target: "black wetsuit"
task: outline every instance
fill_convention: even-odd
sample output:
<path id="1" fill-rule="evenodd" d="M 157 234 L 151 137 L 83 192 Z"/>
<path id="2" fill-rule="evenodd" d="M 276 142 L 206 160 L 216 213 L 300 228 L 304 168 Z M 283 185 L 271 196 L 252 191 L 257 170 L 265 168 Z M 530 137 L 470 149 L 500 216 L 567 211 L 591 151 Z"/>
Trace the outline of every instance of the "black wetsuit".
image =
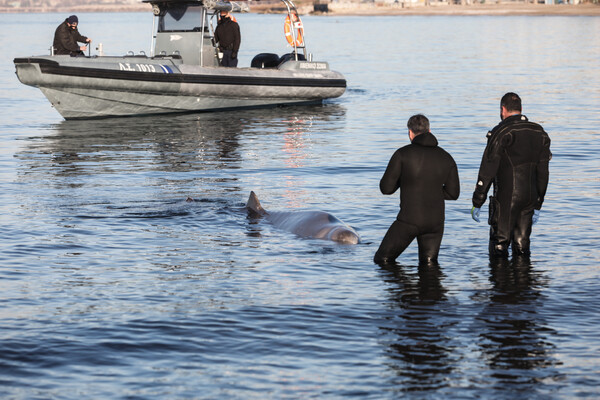
<path id="1" fill-rule="evenodd" d="M 69 55 L 67 54 L 76 55 L 83 54 L 77 42 L 86 43 L 88 38 L 80 34 L 77 29 L 73 29 L 67 25 L 67 21 L 66 20 L 56 28 L 53 44 L 55 55 Z"/>
<path id="2" fill-rule="evenodd" d="M 513 255 L 530 255 L 530 238 L 533 214 L 535 209 L 539 210 L 542 206 L 549 179 L 550 138 L 540 125 L 531 122 L 522 114 L 507 117 L 487 134 L 488 142 L 482 158 L 478 179 L 472 200 L 474 207 L 480 207 L 484 204 L 490 185 L 494 184 L 494 194 L 490 198 L 489 211 L 490 237 L 489 250 L 491 256 L 508 256 L 508 246 L 511 244 Z"/>
<path id="3" fill-rule="evenodd" d="M 380 182 L 380 189 L 383 194 L 392 194 L 400 187 L 400 211 L 397 218 L 388 230 L 374 258 L 377 263 L 392 262 L 403 252 L 416 237 L 418 241 L 420 263 L 436 262 L 444 230 L 445 210 L 445 200 L 456 200 L 459 196 L 460 188 L 457 167 L 451 155 L 437 145 L 437 140 L 432 133 L 424 133 L 415 137 L 410 144 L 399 149 L 394 153 Z"/>

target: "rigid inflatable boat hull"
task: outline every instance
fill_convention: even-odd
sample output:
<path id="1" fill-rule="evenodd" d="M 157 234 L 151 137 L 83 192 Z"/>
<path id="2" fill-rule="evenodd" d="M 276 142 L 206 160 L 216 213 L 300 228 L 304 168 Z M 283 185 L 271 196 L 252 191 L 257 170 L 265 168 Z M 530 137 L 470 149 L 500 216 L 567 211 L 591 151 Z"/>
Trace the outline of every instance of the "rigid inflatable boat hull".
<path id="1" fill-rule="evenodd" d="M 44 56 L 15 59 L 17 75 L 22 83 L 40 88 L 42 92 L 65 119 L 73 119 L 187 112 L 196 112 L 243 108 L 251 108 L 293 104 L 318 103 L 325 99 L 339 97 L 345 92 L 346 82 L 342 75 L 330 69 L 325 62 L 289 61 L 274 69 L 206 67 L 182 64 L 180 60 L 168 58 L 124 57 L 89 57 Z"/>

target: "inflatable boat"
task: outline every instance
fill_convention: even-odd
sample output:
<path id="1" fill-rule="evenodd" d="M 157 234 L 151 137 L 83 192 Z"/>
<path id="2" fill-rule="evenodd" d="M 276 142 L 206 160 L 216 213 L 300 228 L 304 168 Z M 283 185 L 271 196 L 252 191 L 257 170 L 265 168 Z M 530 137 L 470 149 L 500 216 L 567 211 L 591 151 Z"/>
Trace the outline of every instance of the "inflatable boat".
<path id="1" fill-rule="evenodd" d="M 17 77 L 23 84 L 38 87 L 60 114 L 67 120 L 189 112 L 199 112 L 296 104 L 315 104 L 327 99 L 341 96 L 346 90 L 346 81 L 343 75 L 330 69 L 327 61 L 314 61 L 306 49 L 303 27 L 294 4 L 289 0 L 282 0 L 288 11 L 284 26 L 287 39 L 293 50 L 281 57 L 273 53 L 262 53 L 254 56 L 250 67 L 234 68 L 221 66 L 221 55 L 214 40 L 213 24 L 221 11 L 236 12 L 248 11 L 248 4 L 213 0 L 147 0 L 152 6 L 154 17 L 153 40 L 150 55 L 130 54 L 122 56 L 88 55 L 51 55 L 14 58 Z"/>

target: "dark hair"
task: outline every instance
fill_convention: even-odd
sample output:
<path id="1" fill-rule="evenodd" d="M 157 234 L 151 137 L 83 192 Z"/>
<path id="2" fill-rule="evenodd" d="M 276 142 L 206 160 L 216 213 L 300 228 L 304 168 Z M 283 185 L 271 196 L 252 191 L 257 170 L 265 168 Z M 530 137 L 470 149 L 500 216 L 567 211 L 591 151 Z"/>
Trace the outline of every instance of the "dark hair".
<path id="1" fill-rule="evenodd" d="M 521 98 L 515 93 L 509 92 L 504 95 L 501 100 L 501 106 L 505 107 L 507 111 L 516 111 L 521 112 L 522 110 Z"/>
<path id="2" fill-rule="evenodd" d="M 427 133 L 430 131 L 430 127 L 429 120 L 425 116 L 421 114 L 417 114 L 410 117 L 407 123 L 408 129 L 412 131 L 416 136 L 423 133 Z"/>

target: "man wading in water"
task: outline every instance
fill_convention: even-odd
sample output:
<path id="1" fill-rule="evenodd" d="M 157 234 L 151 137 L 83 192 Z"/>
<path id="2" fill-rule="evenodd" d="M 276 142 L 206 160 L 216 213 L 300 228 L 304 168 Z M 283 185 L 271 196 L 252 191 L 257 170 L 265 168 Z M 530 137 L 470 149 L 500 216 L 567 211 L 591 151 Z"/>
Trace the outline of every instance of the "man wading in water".
<path id="1" fill-rule="evenodd" d="M 541 126 L 530 121 L 523 115 L 520 97 L 514 93 L 507 93 L 502 97 L 500 105 L 502 121 L 487 134 L 488 142 L 483 155 L 476 185 L 472 200 L 473 206 L 471 213 L 473 219 L 479 223 L 480 208 L 484 204 L 490 185 L 494 184 L 493 196 L 490 197 L 489 210 L 490 237 L 489 244 L 489 256 L 494 257 L 508 257 L 508 247 L 511 246 L 513 256 L 530 256 L 530 237 L 532 226 L 538 219 L 549 181 L 550 138 Z"/>
<path id="2" fill-rule="evenodd" d="M 398 149 L 393 155 L 380 182 L 380 189 L 383 194 L 391 195 L 400 188 L 400 211 L 384 237 L 374 257 L 375 263 L 384 264 L 393 262 L 410 244 L 416 237 L 418 242 L 420 264 L 436 264 L 444 230 L 445 212 L 445 200 L 455 200 L 459 197 L 460 187 L 456 163 L 450 154 L 438 146 L 437 138 L 430 132 L 429 120 L 422 114 L 411 116 L 407 124 L 411 144 Z"/>

